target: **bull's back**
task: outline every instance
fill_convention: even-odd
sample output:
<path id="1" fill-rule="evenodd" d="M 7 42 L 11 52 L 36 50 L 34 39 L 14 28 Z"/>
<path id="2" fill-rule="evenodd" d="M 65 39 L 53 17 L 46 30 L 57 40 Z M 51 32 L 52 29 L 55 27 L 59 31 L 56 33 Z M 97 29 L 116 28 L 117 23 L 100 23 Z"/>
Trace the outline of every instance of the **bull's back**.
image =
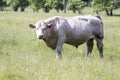
<path id="1" fill-rule="evenodd" d="M 99 15 L 93 15 L 95 16 L 90 15 L 88 16 L 76 16 L 72 18 L 78 18 L 76 19 L 81 20 L 89 22 L 89 25 L 87 26 L 90 26 L 92 31 L 93 36 L 96 37 L 96 36 L 100 38 L 103 38 L 104 36 L 104 29 L 102 19 Z"/>

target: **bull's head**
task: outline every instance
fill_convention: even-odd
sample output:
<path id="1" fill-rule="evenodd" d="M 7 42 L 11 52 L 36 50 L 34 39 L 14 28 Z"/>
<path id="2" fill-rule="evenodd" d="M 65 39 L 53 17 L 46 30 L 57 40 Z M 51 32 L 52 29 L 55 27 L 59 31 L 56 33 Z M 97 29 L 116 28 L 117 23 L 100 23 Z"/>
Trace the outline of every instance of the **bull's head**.
<path id="1" fill-rule="evenodd" d="M 31 24 L 29 24 L 29 27 L 36 30 L 37 38 L 39 39 L 43 39 L 49 36 L 51 31 L 50 28 L 51 30 L 52 24 L 48 24 L 44 22 L 40 23 L 42 22 L 37 22 L 35 25 Z"/>

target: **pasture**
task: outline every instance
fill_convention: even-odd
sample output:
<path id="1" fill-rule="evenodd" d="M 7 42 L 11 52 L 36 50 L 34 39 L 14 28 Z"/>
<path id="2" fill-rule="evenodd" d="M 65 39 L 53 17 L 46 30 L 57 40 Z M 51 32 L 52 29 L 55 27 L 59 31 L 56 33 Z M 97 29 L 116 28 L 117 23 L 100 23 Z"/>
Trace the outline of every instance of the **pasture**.
<path id="1" fill-rule="evenodd" d="M 61 60 L 56 59 L 56 52 L 47 47 L 45 43 L 41 41 L 36 38 L 36 35 L 34 30 L 32 30 L 28 27 L 29 23 L 34 23 L 39 20 L 43 20 L 49 17 L 56 16 L 54 15 L 65 16 L 74 16 L 79 14 L 65 13 L 67 14 L 61 13 L 50 12 L 52 13 L 50 14 L 40 13 L 26 12 L 22 13 L 18 12 L 0 12 L 0 80 L 120 80 L 120 18 L 119 16 L 115 16 L 109 17 L 111 16 L 105 16 L 103 12 L 102 14 L 102 18 L 104 23 L 104 27 L 105 37 L 103 43 L 104 41 L 104 58 L 100 60 L 99 56 L 98 51 L 95 44 L 91 57 L 86 57 L 86 44 L 82 45 L 77 49 L 72 46 L 67 45 L 65 44 L 62 51 L 63 55 L 63 59 Z M 117 10 L 116 13 L 120 13 L 120 10 Z"/>

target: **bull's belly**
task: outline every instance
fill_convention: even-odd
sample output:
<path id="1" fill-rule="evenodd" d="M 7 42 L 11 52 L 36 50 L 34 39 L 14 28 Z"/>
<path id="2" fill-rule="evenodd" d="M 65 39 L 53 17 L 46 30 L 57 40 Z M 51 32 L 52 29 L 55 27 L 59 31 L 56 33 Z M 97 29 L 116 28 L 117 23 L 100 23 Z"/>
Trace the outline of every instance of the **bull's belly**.
<path id="1" fill-rule="evenodd" d="M 91 38 L 93 37 L 92 32 L 90 29 L 84 29 L 86 30 L 81 30 L 69 33 L 66 37 L 66 42 L 65 43 L 72 45 L 76 47 L 77 47 L 82 44 L 86 42 Z"/>
<path id="2" fill-rule="evenodd" d="M 90 38 L 80 38 L 78 39 L 77 37 L 76 39 L 72 39 L 66 40 L 66 42 L 65 43 L 76 47 L 76 48 L 80 45 L 88 41 Z"/>

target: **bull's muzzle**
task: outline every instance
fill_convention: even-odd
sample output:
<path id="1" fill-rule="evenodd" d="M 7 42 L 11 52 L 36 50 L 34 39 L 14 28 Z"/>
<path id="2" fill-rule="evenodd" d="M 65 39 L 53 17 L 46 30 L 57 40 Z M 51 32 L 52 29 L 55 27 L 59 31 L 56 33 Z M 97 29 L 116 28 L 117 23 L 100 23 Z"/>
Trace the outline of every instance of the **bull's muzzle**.
<path id="1" fill-rule="evenodd" d="M 43 39 L 45 37 L 43 35 L 39 35 L 38 38 L 39 39 Z"/>

